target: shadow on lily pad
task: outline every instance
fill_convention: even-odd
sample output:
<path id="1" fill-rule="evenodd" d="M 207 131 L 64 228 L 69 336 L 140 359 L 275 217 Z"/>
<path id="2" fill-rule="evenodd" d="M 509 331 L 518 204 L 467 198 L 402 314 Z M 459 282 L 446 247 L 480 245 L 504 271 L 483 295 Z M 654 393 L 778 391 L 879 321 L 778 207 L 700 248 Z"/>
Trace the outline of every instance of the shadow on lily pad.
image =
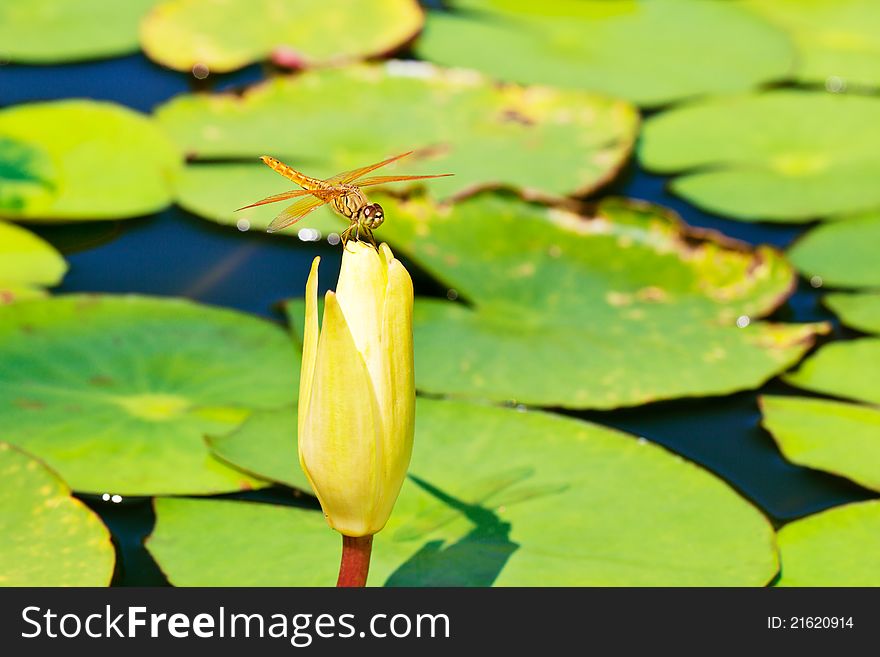
<path id="1" fill-rule="evenodd" d="M 511 524 L 503 521 L 492 511 L 480 505 L 463 502 L 412 474 L 409 478 L 422 489 L 443 503 L 462 514 L 475 525 L 471 532 L 455 543 L 445 548 L 442 540 L 430 540 L 417 552 L 390 575 L 385 583 L 385 587 L 404 587 L 425 586 L 429 587 L 452 586 L 487 587 L 492 585 L 511 556 L 520 546 L 509 539 Z"/>

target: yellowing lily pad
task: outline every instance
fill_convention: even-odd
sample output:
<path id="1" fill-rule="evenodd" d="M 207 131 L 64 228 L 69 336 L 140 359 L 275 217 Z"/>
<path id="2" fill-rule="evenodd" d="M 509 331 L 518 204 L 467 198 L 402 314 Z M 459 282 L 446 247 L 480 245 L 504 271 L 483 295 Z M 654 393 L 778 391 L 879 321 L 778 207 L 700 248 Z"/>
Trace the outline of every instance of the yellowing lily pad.
<path id="1" fill-rule="evenodd" d="M 418 55 L 441 64 L 475 68 L 502 80 L 598 90 L 623 97 L 642 105 L 655 106 L 697 95 L 743 91 L 766 81 L 786 77 L 794 61 L 791 45 L 783 32 L 732 3 L 723 1 L 657 0 L 640 1 L 628 0 L 557 0 L 539 3 L 528 0 L 454 0 L 451 11 L 430 12 L 424 36 L 417 43 Z"/>
<path id="2" fill-rule="evenodd" d="M 51 245 L 32 233 L 20 227 L 0 221 L 0 305 L 24 298 L 42 296 L 44 287 L 52 286 L 59 283 L 67 270 L 67 265 L 63 258 Z"/>
<path id="3" fill-rule="evenodd" d="M 841 320 L 846 325 L 867 333 L 880 333 L 880 293 L 837 293 L 826 295 L 823 301 Z"/>
<path id="4" fill-rule="evenodd" d="M 774 324 L 757 321 L 787 298 L 795 275 L 778 252 L 765 246 L 754 250 L 712 234 L 695 233 L 683 226 L 676 216 L 656 206 L 616 200 L 605 200 L 590 218 L 493 194 L 482 194 L 447 208 L 437 208 L 424 198 L 400 202 L 383 198 L 388 219 L 377 234 L 404 252 L 467 303 L 425 298 L 415 300 L 416 385 L 421 391 L 568 408 L 613 408 L 678 397 L 716 395 L 756 387 L 797 361 L 825 326 L 818 324 Z M 291 304 L 289 312 L 293 325 L 302 325 L 301 304 Z"/>
<path id="5" fill-rule="evenodd" d="M 420 152 L 382 170 L 383 174 L 456 174 L 424 182 L 434 197 L 443 198 L 488 186 L 511 187 L 532 195 L 557 196 L 588 193 L 610 179 L 627 159 L 637 131 L 638 113 L 628 103 L 585 92 L 493 85 L 475 73 L 441 70 L 420 62 L 390 62 L 380 66 L 366 66 L 306 73 L 295 77 L 274 79 L 251 89 L 244 95 L 184 95 L 158 109 L 157 119 L 181 147 L 195 159 L 252 159 L 253 164 L 190 163 L 177 181 L 178 200 L 185 208 L 225 224 L 247 219 L 253 227 L 264 227 L 284 206 L 279 204 L 239 213 L 233 211 L 266 195 L 296 187 L 260 163 L 257 156 L 271 154 L 312 176 L 325 177 L 415 149 Z"/>
<path id="6" fill-rule="evenodd" d="M 796 77 L 799 81 L 824 83 L 832 92 L 855 88 L 880 86 L 880 43 L 877 38 L 880 28 L 880 5 L 874 0 L 748 0 L 745 5 L 789 33 L 796 45 L 797 55 Z"/>
<path id="7" fill-rule="evenodd" d="M 33 64 L 47 64 L 115 56 L 138 50 L 138 24 L 141 18 L 157 0 L 124 0 L 120 1 L 94 0 L 4 0 L 0 5 L 0 59 Z"/>
<path id="8" fill-rule="evenodd" d="M 873 587 L 880 586 L 880 501 L 873 500 L 840 506 L 785 525 L 779 532 L 778 539 L 782 562 L 782 575 L 777 586 L 798 586 Z"/>
<path id="9" fill-rule="evenodd" d="M 145 52 L 154 60 L 171 68 L 188 71 L 196 64 L 206 65 L 210 71 L 222 72 L 234 70 L 255 62 L 271 58 L 277 64 L 296 68 L 332 64 L 382 55 L 394 51 L 413 39 L 421 29 L 425 17 L 416 0 L 324 0 L 320 2 L 293 0 L 165 0 L 156 7 L 143 22 L 140 39 Z"/>
<path id="10" fill-rule="evenodd" d="M 376 536 L 370 575 L 371 585 L 422 586 L 731 585 L 765 585 L 777 570 L 772 528 L 763 516 L 721 481 L 699 467 L 642 440 L 592 424 L 537 412 L 521 412 L 466 403 L 420 399 L 417 406 L 416 435 L 411 470 L 387 527 Z M 157 499 L 157 525 L 147 547 L 172 583 L 177 585 L 276 586 L 333 585 L 338 565 L 339 535 L 328 527 L 319 511 L 233 501 Z M 295 460 L 296 445 L 286 440 L 286 453 L 262 450 L 263 462 Z M 277 444 L 278 438 L 267 437 L 273 421 L 268 419 L 260 435 L 252 435 L 263 446 Z M 275 415 L 279 433 L 289 436 L 289 422 Z"/>
<path id="11" fill-rule="evenodd" d="M 236 428 L 253 409 L 269 409 L 289 403 L 297 396 L 298 360 L 286 332 L 264 321 L 234 312 L 206 307 L 186 301 L 129 296 L 72 296 L 18 302 L 0 309 L 0 421 L 4 439 L 35 454 L 56 470 L 75 491 L 129 495 L 218 493 L 253 487 L 261 484 L 212 457 L 205 442 L 205 435 L 218 435 Z"/>
<path id="12" fill-rule="evenodd" d="M 82 100 L 65 100 L 14 106 L 0 111 L 0 218 L 47 221 L 118 219 L 152 213 L 163 208 L 171 201 L 170 178 L 181 162 L 180 152 L 150 119 L 136 112 L 111 103 Z"/>
<path id="13" fill-rule="evenodd" d="M 69 488 L 52 472 L 36 459 L 4 442 L 0 442 L 0 530 L 4 539 L 0 542 L 0 586 L 107 586 L 113 574 L 115 555 L 109 533 L 97 516 L 78 500 L 71 497 Z M 0 428 L 0 437 L 7 432 Z"/>
<path id="14" fill-rule="evenodd" d="M 880 287 L 880 259 L 877 252 L 877 246 L 880 242 L 880 213 L 876 212 L 819 226 L 808 233 L 788 251 L 790 261 L 807 277 L 818 276 L 825 285 L 849 287 Z"/>
<path id="15" fill-rule="evenodd" d="M 880 208 L 880 186 L 875 184 L 880 174 L 880 132 L 875 128 L 880 109 L 879 98 L 790 90 L 779 90 L 756 94 L 712 99 L 674 109 L 646 121 L 640 153 L 643 166 L 656 172 L 680 175 L 672 182 L 673 191 L 706 210 L 744 220 L 795 222 Z"/>
<path id="16" fill-rule="evenodd" d="M 773 436 L 785 456 L 794 463 L 844 476 L 868 488 L 880 491 L 880 409 L 846 402 L 811 398 L 764 396 L 761 400 L 763 424 Z"/>
<path id="17" fill-rule="evenodd" d="M 862 339 L 831 343 L 824 346 L 815 354 L 805 361 L 795 372 L 784 375 L 786 381 L 801 388 L 834 396 L 880 405 L 880 338 L 860 338 Z"/>

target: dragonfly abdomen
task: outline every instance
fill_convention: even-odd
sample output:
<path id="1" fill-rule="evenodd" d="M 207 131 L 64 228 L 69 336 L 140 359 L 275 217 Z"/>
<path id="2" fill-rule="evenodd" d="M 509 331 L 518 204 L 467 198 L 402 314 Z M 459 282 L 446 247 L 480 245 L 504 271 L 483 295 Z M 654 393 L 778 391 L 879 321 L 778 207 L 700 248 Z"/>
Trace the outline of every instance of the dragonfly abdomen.
<path id="1" fill-rule="evenodd" d="M 317 189 L 323 189 L 327 187 L 321 180 L 307 176 L 278 160 L 270 156 L 262 156 L 261 159 L 266 165 L 281 175 L 291 180 L 303 188 L 308 190 Z"/>

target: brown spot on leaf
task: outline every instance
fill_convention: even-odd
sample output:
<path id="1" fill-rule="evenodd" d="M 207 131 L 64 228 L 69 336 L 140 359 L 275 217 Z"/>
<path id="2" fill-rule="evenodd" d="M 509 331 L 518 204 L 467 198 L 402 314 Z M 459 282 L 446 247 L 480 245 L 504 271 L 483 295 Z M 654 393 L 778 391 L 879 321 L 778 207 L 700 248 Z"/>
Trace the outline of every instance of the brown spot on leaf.
<path id="1" fill-rule="evenodd" d="M 114 384 L 115 382 L 113 378 L 106 375 L 97 375 L 89 378 L 89 384 L 97 386 L 109 386 Z"/>
<path id="2" fill-rule="evenodd" d="M 502 122 L 511 122 L 526 126 L 533 126 L 536 122 L 529 117 L 514 109 L 505 109 L 501 115 Z"/>
<path id="3" fill-rule="evenodd" d="M 659 287 L 655 286 L 651 286 L 640 289 L 635 295 L 642 301 L 651 302 L 665 302 L 668 298 L 666 291 Z"/>
<path id="4" fill-rule="evenodd" d="M 20 398 L 13 401 L 14 405 L 22 409 L 29 410 L 39 410 L 45 408 L 45 404 L 42 402 L 37 400 L 22 398 Z"/>

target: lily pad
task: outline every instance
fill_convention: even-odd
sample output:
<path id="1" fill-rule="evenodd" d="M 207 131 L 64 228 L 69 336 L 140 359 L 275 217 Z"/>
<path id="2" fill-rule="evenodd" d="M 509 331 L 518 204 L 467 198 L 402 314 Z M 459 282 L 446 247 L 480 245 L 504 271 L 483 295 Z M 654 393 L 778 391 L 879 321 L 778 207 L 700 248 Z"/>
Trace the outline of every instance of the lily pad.
<path id="1" fill-rule="evenodd" d="M 847 88 L 874 87 L 880 86 L 880 44 L 876 38 L 880 28 L 880 6 L 873 0 L 749 0 L 746 5 L 789 33 L 796 45 L 797 55 L 796 78 L 803 82 L 816 82 L 826 84 L 831 91 L 842 91 Z"/>
<path id="2" fill-rule="evenodd" d="M 763 424 L 773 436 L 785 456 L 794 463 L 844 476 L 866 487 L 880 491 L 880 409 L 851 403 L 811 398 L 764 396 L 761 400 Z"/>
<path id="3" fill-rule="evenodd" d="M 599 585 L 762 585 L 774 576 L 777 567 L 772 530 L 764 517 L 718 478 L 659 447 L 601 426 L 538 412 L 522 412 L 467 403 L 419 399 L 417 408 L 416 435 L 411 471 L 387 527 L 376 537 L 370 576 L 372 585 L 408 586 L 487 585 L 554 586 Z M 179 585 L 286 586 L 329 585 L 335 581 L 340 540 L 317 511 L 233 501 L 157 499 L 157 525 L 147 547 L 172 583 Z M 285 453 L 264 452 L 264 461 L 296 459 L 296 445 L 287 440 Z M 287 423 L 276 416 L 279 432 L 289 436 Z M 274 445 L 267 427 L 260 442 Z"/>
<path id="4" fill-rule="evenodd" d="M 64 100 L 15 106 L 0 111 L 0 217 L 41 221 L 118 219 L 148 214 L 162 209 L 171 202 L 170 178 L 181 162 L 181 154 L 162 132 L 149 118 L 116 104 L 86 100 Z"/>
<path id="5" fill-rule="evenodd" d="M 24 301 L 0 309 L 0 419 L 4 439 L 44 459 L 75 490 L 92 493 L 108 492 L 129 495 L 216 493 L 254 487 L 262 484 L 213 458 L 204 442 L 204 435 L 219 435 L 237 427 L 253 409 L 269 409 L 290 403 L 296 397 L 298 358 L 284 331 L 264 321 L 237 313 L 178 300 L 128 296 L 71 295 L 52 299 Z"/>
<path id="6" fill-rule="evenodd" d="M 36 459 L 0 441 L 0 531 L 4 537 L 0 545 L 0 586 L 107 586 L 113 574 L 115 555 L 109 533 L 97 516 L 78 500 L 72 497 L 68 488 L 57 476 Z"/>
<path id="7" fill-rule="evenodd" d="M 164 0 L 152 11 L 142 24 L 141 41 L 144 50 L 154 60 L 170 68 L 187 71 L 197 64 L 206 65 L 210 71 L 223 72 L 234 70 L 255 62 L 271 58 L 276 64 L 296 68 L 332 64 L 387 54 L 410 42 L 422 28 L 424 16 L 416 0 L 324 0 L 319 3 L 308 0 L 225 0 L 221 3 L 211 0 Z"/>
<path id="8" fill-rule="evenodd" d="M 782 562 L 782 575 L 777 586 L 798 586 L 873 587 L 880 586 L 880 501 L 873 500 L 840 506 L 785 525 L 779 532 L 778 539 Z"/>
<path id="9" fill-rule="evenodd" d="M 67 269 L 67 265 L 62 256 L 51 245 L 32 233 L 20 227 L 0 221 L 0 305 L 24 298 L 42 296 L 44 287 L 56 285 L 61 281 Z"/>
<path id="10" fill-rule="evenodd" d="M 586 194 L 609 180 L 626 161 L 637 132 L 638 114 L 630 104 L 585 92 L 493 85 L 479 75 L 460 71 L 445 71 L 420 62 L 392 62 L 382 65 L 313 72 L 294 77 L 274 79 L 250 89 L 243 97 L 231 95 L 183 95 L 158 108 L 158 121 L 192 158 L 212 160 L 188 165 L 177 183 L 179 202 L 188 209 L 225 224 L 248 218 L 252 226 L 264 227 L 282 208 L 276 205 L 234 215 L 233 210 L 268 194 L 296 187 L 259 163 L 258 156 L 269 153 L 310 175 L 324 178 L 410 150 L 422 150 L 383 172 L 421 174 L 455 173 L 450 177 L 427 181 L 427 187 L 435 197 L 445 198 L 488 186 L 512 187 L 534 196 Z M 215 161 L 219 159 L 234 159 L 239 165 Z M 253 165 L 239 164 L 245 158 L 252 158 Z M 352 104 L 352 90 L 356 90 L 356 103 Z"/>
<path id="11" fill-rule="evenodd" d="M 672 189 L 687 200 L 711 212 L 751 221 L 798 222 L 880 208 L 880 187 L 874 183 L 880 175 L 880 131 L 876 130 L 876 119 L 880 112 L 880 98 L 790 90 L 779 90 L 756 94 L 712 99 L 684 106 L 659 115 L 646 122 L 640 154 L 643 166 L 658 173 L 680 174 L 672 183 Z"/>
<path id="12" fill-rule="evenodd" d="M 880 258 L 877 253 L 877 246 L 880 242 L 880 213 L 876 212 L 822 225 L 809 232 L 788 251 L 790 261 L 807 277 L 818 276 L 827 285 L 850 287 L 871 287 L 880 288 Z"/>
<path id="13" fill-rule="evenodd" d="M 643 1 L 567 0 L 539 3 L 528 0 L 454 0 L 451 11 L 430 12 L 424 36 L 416 43 L 419 56 L 443 64 L 474 68 L 503 80 L 590 89 L 610 93 L 647 106 L 657 106 L 692 96 L 743 91 L 767 81 L 785 77 L 793 64 L 793 50 L 785 33 L 732 3 L 722 1 L 658 0 Z"/>
<path id="14" fill-rule="evenodd" d="M 841 320 L 846 325 L 867 333 L 880 333 L 880 293 L 836 293 L 827 295 L 822 300 Z"/>
<path id="15" fill-rule="evenodd" d="M 208 443 L 214 455 L 237 468 L 261 478 L 302 490 L 311 492 L 311 487 L 301 468 L 296 450 L 297 428 L 297 410 L 287 407 L 276 410 L 253 413 L 237 430 L 222 436 L 209 437 Z"/>
<path id="16" fill-rule="evenodd" d="M 120 2 L 101 0 L 4 0 L 0 5 L 0 59 L 32 64 L 49 64 L 121 55 L 138 51 L 138 24 L 142 17 L 157 0 L 125 0 Z"/>
<path id="17" fill-rule="evenodd" d="M 819 324 L 774 324 L 756 321 L 785 301 L 795 276 L 778 252 L 766 246 L 753 249 L 710 233 L 699 233 L 685 227 L 675 215 L 657 206 L 605 199 L 590 218 L 493 194 L 482 194 L 447 208 L 437 208 L 425 199 L 383 200 L 388 219 L 377 234 L 409 256 L 467 303 L 417 298 L 414 312 L 417 386 L 423 391 L 537 405 L 576 408 L 614 408 L 679 397 L 715 395 L 756 387 L 796 362 L 826 326 Z M 288 307 L 292 324 L 301 325 L 303 315 L 300 302 Z"/>
<path id="18" fill-rule="evenodd" d="M 876 376 L 880 368 L 880 338 L 862 338 L 857 340 L 829 343 L 808 359 L 795 372 L 784 375 L 786 381 L 801 388 L 834 396 L 880 405 L 880 377 Z"/>

